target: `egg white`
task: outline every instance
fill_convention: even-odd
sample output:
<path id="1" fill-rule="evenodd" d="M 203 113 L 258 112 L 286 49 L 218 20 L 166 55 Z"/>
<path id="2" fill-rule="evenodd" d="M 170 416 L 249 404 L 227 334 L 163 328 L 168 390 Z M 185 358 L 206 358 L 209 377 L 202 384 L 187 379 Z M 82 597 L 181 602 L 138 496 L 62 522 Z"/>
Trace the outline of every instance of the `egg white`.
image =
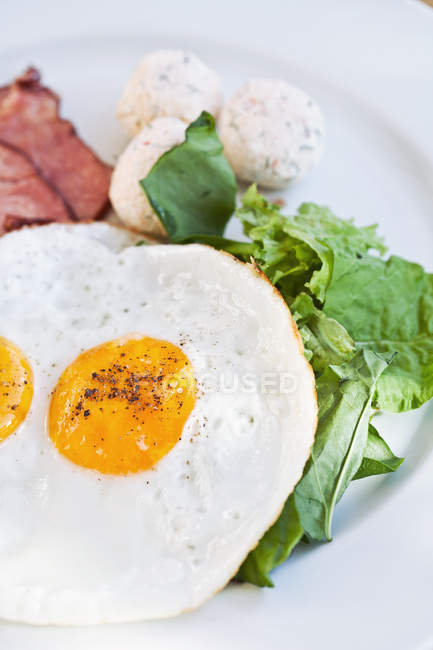
<path id="1" fill-rule="evenodd" d="M 29 415 L 16 433 L 0 445 L 0 618 L 37 624 L 89 624 L 171 616 L 197 606 L 223 587 L 277 516 L 299 478 L 313 442 L 317 414 L 313 375 L 303 355 L 302 345 L 284 301 L 255 269 L 206 246 L 135 246 L 137 236 L 106 224 L 71 226 L 53 225 L 12 233 L 0 239 L 0 334 L 18 345 L 29 358 L 34 374 L 34 398 Z M 46 431 L 46 417 L 51 393 L 62 371 L 84 350 L 131 332 L 138 332 L 179 345 L 192 363 L 199 388 L 198 400 L 184 428 L 181 441 L 151 470 L 125 476 L 110 476 L 76 466 L 58 453 Z M 288 372 L 296 379 L 291 394 L 222 390 L 220 376 L 227 375 L 226 389 L 232 386 L 230 377 Z"/>

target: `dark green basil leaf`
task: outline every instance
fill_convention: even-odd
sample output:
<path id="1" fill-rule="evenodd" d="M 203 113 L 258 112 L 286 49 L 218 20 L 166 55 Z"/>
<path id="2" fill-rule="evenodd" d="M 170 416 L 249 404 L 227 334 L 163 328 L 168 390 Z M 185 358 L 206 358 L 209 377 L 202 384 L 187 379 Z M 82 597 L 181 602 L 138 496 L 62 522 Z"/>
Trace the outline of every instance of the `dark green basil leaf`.
<path id="1" fill-rule="evenodd" d="M 237 186 L 233 171 L 223 153 L 223 147 L 216 132 L 214 119 L 209 113 L 203 112 L 198 119 L 187 128 L 185 141 L 160 157 L 141 184 L 154 210 L 160 219 L 172 242 L 181 242 L 195 233 L 215 235 L 222 235 L 228 221 L 234 210 Z"/>

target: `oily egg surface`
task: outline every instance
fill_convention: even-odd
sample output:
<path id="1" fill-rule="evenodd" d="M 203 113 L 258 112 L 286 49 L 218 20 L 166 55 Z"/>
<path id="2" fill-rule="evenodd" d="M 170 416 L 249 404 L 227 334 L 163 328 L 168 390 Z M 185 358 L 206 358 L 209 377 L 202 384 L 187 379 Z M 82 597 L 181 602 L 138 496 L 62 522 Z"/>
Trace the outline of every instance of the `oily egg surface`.
<path id="1" fill-rule="evenodd" d="M 279 513 L 287 496 L 299 479 L 313 441 L 317 414 L 313 376 L 288 310 L 278 293 L 254 268 L 206 246 L 136 246 L 137 236 L 107 224 L 50 225 L 9 234 L 0 239 L 0 337 L 18 351 L 32 375 L 33 397 L 16 429 L 0 441 L 0 618 L 37 624 L 89 624 L 171 616 L 200 605 L 224 586 Z"/>

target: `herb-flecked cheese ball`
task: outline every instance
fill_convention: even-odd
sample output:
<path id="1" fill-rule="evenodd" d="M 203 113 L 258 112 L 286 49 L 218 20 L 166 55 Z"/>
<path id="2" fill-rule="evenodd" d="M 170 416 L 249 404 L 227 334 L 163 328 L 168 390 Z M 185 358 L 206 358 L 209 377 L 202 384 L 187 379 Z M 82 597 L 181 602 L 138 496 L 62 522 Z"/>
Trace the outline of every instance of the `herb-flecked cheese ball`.
<path id="1" fill-rule="evenodd" d="M 148 173 L 159 158 L 166 152 L 176 145 L 184 141 L 186 125 L 184 121 L 171 117 L 163 117 L 154 120 L 148 124 L 134 137 L 120 157 L 113 173 L 109 194 L 114 210 L 125 225 L 135 230 L 161 238 L 165 236 L 166 232 L 159 219 L 155 214 L 144 192 L 139 183 Z"/>
<path id="2" fill-rule="evenodd" d="M 193 54 L 180 50 L 161 50 L 148 55 L 142 59 L 126 86 L 118 106 L 117 117 L 131 136 L 137 134 L 143 126 L 155 118 L 164 116 L 175 117 L 189 123 L 195 120 L 204 109 L 217 117 L 222 103 L 222 85 L 218 76 Z"/>
<path id="3" fill-rule="evenodd" d="M 300 89 L 290 85 L 283 80 L 265 79 L 247 81 L 222 109 L 220 121 L 220 136 L 224 146 L 224 152 L 239 179 L 248 182 L 255 182 L 263 187 L 276 189 L 283 188 L 291 182 L 302 178 L 319 160 L 323 147 L 324 125 L 322 114 L 316 102 Z"/>

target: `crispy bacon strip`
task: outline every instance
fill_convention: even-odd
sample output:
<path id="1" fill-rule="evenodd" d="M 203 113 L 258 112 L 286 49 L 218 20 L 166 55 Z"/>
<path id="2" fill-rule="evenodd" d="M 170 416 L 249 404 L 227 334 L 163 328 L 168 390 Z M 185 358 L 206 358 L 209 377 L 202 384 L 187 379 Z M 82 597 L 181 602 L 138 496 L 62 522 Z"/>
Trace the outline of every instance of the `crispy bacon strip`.
<path id="1" fill-rule="evenodd" d="M 0 141 L 0 235 L 23 226 L 36 223 L 41 224 L 52 222 L 70 222 L 71 220 L 67 207 L 62 199 L 56 191 L 48 185 L 38 173 L 31 161 L 21 152 Z"/>
<path id="2" fill-rule="evenodd" d="M 39 72 L 35 68 L 30 68 L 7 87 L 0 88 L 0 140 L 25 153 L 48 184 L 57 190 L 69 208 L 72 218 L 79 221 L 89 221 L 102 217 L 108 206 L 108 193 L 112 168 L 100 160 L 86 144 L 79 138 L 72 124 L 59 116 L 59 97 L 49 89 L 41 85 Z"/>

